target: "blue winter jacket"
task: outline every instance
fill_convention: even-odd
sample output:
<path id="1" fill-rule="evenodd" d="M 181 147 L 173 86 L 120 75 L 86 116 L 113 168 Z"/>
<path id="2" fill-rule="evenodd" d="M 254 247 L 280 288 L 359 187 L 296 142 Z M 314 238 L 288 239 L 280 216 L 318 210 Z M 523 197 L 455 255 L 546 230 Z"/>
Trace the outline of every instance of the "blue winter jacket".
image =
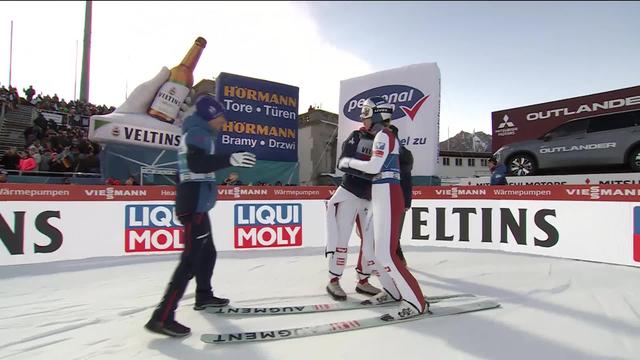
<path id="1" fill-rule="evenodd" d="M 490 185 L 507 185 L 508 183 L 506 179 L 507 171 L 507 167 L 503 164 L 498 164 L 493 171 L 491 175 Z"/>
<path id="2" fill-rule="evenodd" d="M 176 215 L 182 216 L 194 213 L 207 213 L 215 204 L 217 193 L 215 171 L 231 166 L 229 160 L 230 154 L 215 154 L 215 141 L 217 134 L 208 123 L 197 115 L 193 114 L 186 119 L 182 127 L 183 134 L 178 155 L 178 176 L 176 206 Z"/>

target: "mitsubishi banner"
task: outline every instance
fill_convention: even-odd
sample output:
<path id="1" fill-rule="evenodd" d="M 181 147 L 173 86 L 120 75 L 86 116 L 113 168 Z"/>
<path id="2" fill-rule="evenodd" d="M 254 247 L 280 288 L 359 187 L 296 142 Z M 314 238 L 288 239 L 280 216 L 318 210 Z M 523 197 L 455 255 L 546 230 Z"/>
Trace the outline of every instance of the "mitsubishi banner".
<path id="1" fill-rule="evenodd" d="M 522 141 L 536 139 L 541 137 L 554 128 L 569 121 L 577 119 L 636 110 L 640 110 L 640 86 L 627 88 L 589 95 L 516 108 L 496 111 L 492 113 L 492 148 L 494 152 L 504 145 Z M 607 121 L 606 116 L 597 120 Z"/>
<path id="2" fill-rule="evenodd" d="M 340 88 L 340 104 L 338 138 L 338 147 L 342 144 L 352 131 L 356 130 L 362 126 L 360 119 L 361 108 L 367 97 L 380 96 L 384 98 L 395 107 L 392 117 L 392 122 L 399 130 L 399 141 L 414 154 L 413 176 L 436 176 L 436 169 L 439 139 L 440 89 L 440 72 L 436 63 L 423 63 L 379 72 L 359 77 L 341 81 Z"/>

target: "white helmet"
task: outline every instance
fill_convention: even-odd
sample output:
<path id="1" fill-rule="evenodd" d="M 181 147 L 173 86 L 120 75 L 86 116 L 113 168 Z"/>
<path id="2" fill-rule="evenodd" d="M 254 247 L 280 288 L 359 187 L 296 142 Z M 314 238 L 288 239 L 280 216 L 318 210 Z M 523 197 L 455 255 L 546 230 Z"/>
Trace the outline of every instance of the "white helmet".
<path id="1" fill-rule="evenodd" d="M 384 121 L 391 120 L 394 110 L 394 106 L 390 104 L 382 97 L 376 96 L 367 99 L 362 106 L 360 118 L 362 120 L 369 118 L 371 118 L 373 125 L 378 124 Z"/>

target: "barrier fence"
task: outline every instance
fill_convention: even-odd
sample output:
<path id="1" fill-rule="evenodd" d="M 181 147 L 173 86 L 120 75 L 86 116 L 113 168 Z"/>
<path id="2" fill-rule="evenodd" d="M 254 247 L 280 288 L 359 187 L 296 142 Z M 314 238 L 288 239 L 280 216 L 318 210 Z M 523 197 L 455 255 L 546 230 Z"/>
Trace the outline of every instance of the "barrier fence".
<path id="1" fill-rule="evenodd" d="M 640 267 L 640 185 L 561 185 L 557 186 L 518 186 L 498 187 L 476 186 L 444 187 L 415 187 L 413 193 L 413 204 L 406 217 L 402 233 L 402 244 L 425 245 L 467 249 L 488 249 L 593 261 Z M 33 263 L 107 256 L 148 255 L 180 251 L 182 247 L 182 229 L 174 214 L 175 188 L 166 186 L 132 186 L 17 184 L 1 184 L 0 189 L 0 265 Z M 217 188 L 219 202 L 210 213 L 216 246 L 220 251 L 243 251 L 250 249 L 300 248 L 305 247 L 318 248 L 319 257 L 325 244 L 325 227 L 326 201 L 336 189 L 332 187 L 221 187 Z M 353 233 L 352 245 L 359 243 Z"/>

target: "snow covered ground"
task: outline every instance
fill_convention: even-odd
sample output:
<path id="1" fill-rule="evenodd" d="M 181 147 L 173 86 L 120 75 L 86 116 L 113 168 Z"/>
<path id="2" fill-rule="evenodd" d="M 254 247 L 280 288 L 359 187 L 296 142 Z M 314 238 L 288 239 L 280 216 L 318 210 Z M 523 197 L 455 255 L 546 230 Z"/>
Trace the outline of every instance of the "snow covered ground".
<path id="1" fill-rule="evenodd" d="M 426 295 L 468 292 L 493 298 L 502 303 L 502 309 L 436 319 L 423 320 L 341 334 L 254 344 L 208 345 L 199 340 L 202 333 L 273 329 L 366 317 L 384 310 L 363 310 L 333 313 L 262 318 L 228 319 L 192 310 L 194 288 L 190 287 L 178 310 L 177 319 L 191 327 L 194 334 L 182 340 L 169 339 L 145 332 L 143 326 L 160 297 L 175 265 L 175 256 L 128 257 L 0 267 L 0 359 L 336 359 L 640 359 L 640 269 L 592 263 L 513 254 L 419 247 L 407 247 L 406 256 Z M 317 248 L 293 251 L 222 253 L 214 275 L 214 285 L 218 295 L 230 297 L 235 305 L 306 304 L 328 301 L 323 289 L 327 280 L 325 259 Z M 343 282 L 344 288 L 354 294 L 353 255 Z"/>

